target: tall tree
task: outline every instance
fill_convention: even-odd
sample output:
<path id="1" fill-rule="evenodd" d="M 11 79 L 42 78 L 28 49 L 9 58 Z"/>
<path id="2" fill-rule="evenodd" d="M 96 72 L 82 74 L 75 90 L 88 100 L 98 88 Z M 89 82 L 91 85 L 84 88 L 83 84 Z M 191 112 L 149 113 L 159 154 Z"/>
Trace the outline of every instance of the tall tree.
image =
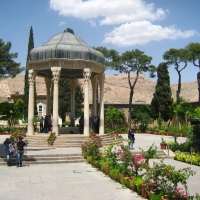
<path id="1" fill-rule="evenodd" d="M 117 66 L 121 65 L 121 57 L 117 51 L 113 49 L 108 50 L 106 47 L 102 47 L 102 46 L 100 47 L 92 47 L 96 50 L 99 51 L 104 55 L 105 59 L 105 63 L 106 69 L 112 69 Z"/>
<path id="2" fill-rule="evenodd" d="M 151 65 L 152 57 L 145 55 L 144 52 L 137 49 L 130 51 L 125 51 L 127 52 L 123 53 L 121 58 L 122 62 L 120 66 L 116 66 L 115 69 L 119 71 L 121 73 L 126 73 L 128 76 L 128 81 L 130 90 L 129 101 L 129 111 L 128 126 L 131 127 L 131 117 L 132 105 L 132 101 L 134 93 L 134 89 L 138 79 L 140 73 L 141 74 L 144 72 L 149 72 L 151 78 L 155 77 L 154 72 L 156 71 L 156 67 L 153 65 Z M 137 73 L 136 74 L 136 75 L 132 82 L 131 80 L 131 73 L 133 72 Z"/>
<path id="3" fill-rule="evenodd" d="M 158 80 L 157 78 L 157 83 L 151 104 L 153 115 L 154 119 L 157 119 L 160 113 L 162 118 L 164 121 L 168 121 L 170 118 L 170 106 L 172 106 L 173 102 L 171 89 L 170 84 L 170 78 L 167 65 L 166 63 L 160 63 L 157 69 L 157 74 Z"/>
<path id="4" fill-rule="evenodd" d="M 63 123 L 65 120 L 66 115 L 70 114 L 71 110 L 71 93 L 69 80 L 64 79 L 60 79 L 59 82 L 59 103 L 58 101 L 59 109 L 59 115 L 62 119 Z M 82 114 L 82 104 L 84 99 L 82 86 L 81 85 L 79 81 L 78 80 L 76 85 L 75 92 L 75 116 L 81 116 Z M 51 97 L 50 101 L 51 113 L 53 110 L 53 86 L 51 92 Z"/>
<path id="5" fill-rule="evenodd" d="M 144 72 L 150 72 L 150 77 L 152 78 L 155 76 L 154 73 L 156 71 L 156 67 L 152 65 L 151 64 L 152 57 L 150 57 L 146 55 L 141 51 L 137 49 L 131 51 L 127 51 L 120 56 L 118 52 L 114 49 L 108 50 L 104 47 L 97 47 L 95 49 L 101 52 L 105 56 L 106 60 L 105 64 L 107 68 L 113 69 L 118 71 L 121 73 L 126 73 L 128 76 L 128 81 L 130 89 L 129 104 L 129 111 L 128 126 L 131 127 L 131 119 L 132 101 L 134 93 L 134 88 L 137 82 L 139 75 L 143 73 Z M 137 73 L 135 78 L 132 83 L 131 81 L 131 73 L 133 72 Z"/>
<path id="6" fill-rule="evenodd" d="M 28 118 L 28 110 L 29 94 L 29 89 L 28 74 L 28 70 L 26 69 L 24 81 L 24 100 L 23 98 L 24 102 L 24 117 L 25 119 Z M 28 50 L 27 56 L 26 63 L 29 62 L 29 56 L 30 52 L 34 47 L 34 43 L 33 30 L 31 25 L 29 36 L 28 49 Z M 34 85 L 34 113 L 36 116 L 37 112 L 36 97 L 36 91 L 35 82 Z"/>
<path id="7" fill-rule="evenodd" d="M 20 63 L 17 63 L 13 60 L 18 57 L 18 53 L 10 53 L 11 46 L 12 46 L 11 42 L 7 42 L 6 45 L 2 39 L 0 39 L 0 77 L 3 76 L 13 76 L 13 77 L 20 73 L 24 70 L 24 67 L 20 67 Z"/>
<path id="8" fill-rule="evenodd" d="M 189 52 L 185 49 L 177 49 L 171 48 L 163 54 L 163 59 L 167 61 L 167 64 L 176 66 L 175 67 L 176 72 L 177 70 L 178 76 L 178 87 L 176 97 L 177 104 L 180 104 L 180 100 L 181 84 L 181 72 L 186 68 L 188 59 L 189 58 L 188 53 Z M 181 68 L 180 66 L 182 62 L 183 64 L 183 66 Z"/>
<path id="9" fill-rule="evenodd" d="M 189 43 L 186 47 L 187 52 L 188 50 L 189 56 L 189 62 L 190 60 L 193 64 L 193 65 L 200 68 L 200 43 Z M 197 63 L 198 61 L 198 65 Z"/>

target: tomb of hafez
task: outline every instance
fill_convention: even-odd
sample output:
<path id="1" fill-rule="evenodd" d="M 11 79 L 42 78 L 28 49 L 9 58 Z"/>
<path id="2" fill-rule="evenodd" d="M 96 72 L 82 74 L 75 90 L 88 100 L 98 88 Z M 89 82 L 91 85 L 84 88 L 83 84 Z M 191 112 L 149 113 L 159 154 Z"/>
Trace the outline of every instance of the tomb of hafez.
<path id="1" fill-rule="evenodd" d="M 99 116 L 100 120 L 99 131 L 100 136 L 104 134 L 104 85 L 105 73 L 104 75 L 105 67 L 105 59 L 102 53 L 90 47 L 79 37 L 67 29 L 63 32 L 55 35 L 40 47 L 32 49 L 29 56 L 29 61 L 27 64 L 27 69 L 29 73 L 29 91 L 28 114 L 28 131 L 27 135 L 34 135 L 34 87 L 35 77 L 39 76 L 45 79 L 47 95 L 46 96 L 46 115 L 50 114 L 50 89 L 53 84 L 54 89 L 53 92 L 53 102 L 52 125 L 52 131 L 59 135 L 58 122 L 59 115 L 58 110 L 58 93 L 59 79 L 69 79 L 71 92 L 71 126 L 75 126 L 75 92 L 76 80 L 82 78 L 84 79 L 84 83 L 83 87 L 84 93 L 84 136 L 89 136 L 89 95 L 90 87 L 92 87 L 92 117 L 97 116 L 97 104 L 96 97 L 98 86 L 100 87 L 100 95 L 99 99 L 100 101 Z"/>

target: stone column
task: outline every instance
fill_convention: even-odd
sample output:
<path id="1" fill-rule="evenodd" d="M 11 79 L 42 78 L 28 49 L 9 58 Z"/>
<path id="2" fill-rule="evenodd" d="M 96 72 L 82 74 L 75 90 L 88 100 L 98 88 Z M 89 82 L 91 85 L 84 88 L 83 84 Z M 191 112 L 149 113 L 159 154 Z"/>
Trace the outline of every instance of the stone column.
<path id="1" fill-rule="evenodd" d="M 89 136 L 89 86 L 91 73 L 91 69 L 89 68 L 84 68 L 83 74 L 84 78 L 84 89 L 85 87 L 84 94 L 84 136 Z"/>
<path id="2" fill-rule="evenodd" d="M 98 78 L 100 87 L 100 119 L 99 130 L 99 134 L 102 135 L 104 134 L 104 85 L 105 75 L 103 72 L 102 74 L 98 74 Z"/>
<path id="3" fill-rule="evenodd" d="M 50 94 L 51 82 L 51 78 L 46 77 L 45 79 L 46 87 L 46 92 L 47 90 L 46 95 L 46 115 L 49 115 L 50 113 Z"/>
<path id="4" fill-rule="evenodd" d="M 29 70 L 28 78 L 29 84 L 29 97 L 28 112 L 28 130 L 27 135 L 34 135 L 34 88 L 35 74 L 34 70 Z"/>
<path id="5" fill-rule="evenodd" d="M 97 116 L 97 93 L 98 89 L 97 88 L 98 82 L 98 78 L 99 77 L 95 76 L 91 78 L 92 88 L 93 93 L 92 98 L 92 119 L 94 119 L 94 116 Z"/>
<path id="6" fill-rule="evenodd" d="M 71 126 L 74 127 L 75 125 L 75 94 L 76 82 L 77 82 L 75 77 L 70 77 L 70 82 L 71 96 Z"/>
<path id="7" fill-rule="evenodd" d="M 53 80 L 52 78 L 54 86 L 53 97 L 53 118 L 52 122 L 53 128 L 52 132 L 56 132 L 55 133 L 58 137 L 58 116 L 59 118 L 58 113 L 58 97 L 59 91 L 58 89 L 59 79 L 61 68 L 62 67 L 51 67 L 51 69 L 53 76 Z"/>

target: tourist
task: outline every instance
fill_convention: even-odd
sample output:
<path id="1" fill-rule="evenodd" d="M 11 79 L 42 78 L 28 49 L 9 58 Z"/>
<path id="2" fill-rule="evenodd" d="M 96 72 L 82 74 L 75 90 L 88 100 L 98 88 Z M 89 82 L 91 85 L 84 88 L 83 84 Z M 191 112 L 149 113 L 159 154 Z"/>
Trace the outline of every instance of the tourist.
<path id="1" fill-rule="evenodd" d="M 22 167 L 22 165 L 23 155 L 27 153 L 26 147 L 26 143 L 23 141 L 21 135 L 19 138 L 19 142 L 18 140 L 16 148 L 17 154 L 17 167 L 20 167 L 18 166 Z"/>
<path id="2" fill-rule="evenodd" d="M 135 141 L 135 137 L 133 131 L 132 133 L 132 129 L 131 128 L 128 132 L 128 139 L 130 140 L 129 143 L 129 147 L 132 151 L 133 149 L 133 145 Z"/>
<path id="3" fill-rule="evenodd" d="M 48 122 L 48 116 L 45 116 L 44 125 L 44 133 L 48 133 L 49 129 Z"/>
<path id="4" fill-rule="evenodd" d="M 84 126 L 84 117 L 82 115 L 81 118 L 79 120 L 79 134 L 83 134 Z"/>
<path id="5" fill-rule="evenodd" d="M 97 133 L 98 120 L 97 116 L 94 116 L 93 127 L 93 132 L 96 133 Z"/>
<path id="6" fill-rule="evenodd" d="M 48 131 L 51 131 L 52 124 L 51 115 L 49 115 L 47 119 L 48 121 Z"/>
<path id="7" fill-rule="evenodd" d="M 40 119 L 40 133 L 43 132 L 44 128 L 43 124 L 44 120 L 42 116 Z"/>
<path id="8" fill-rule="evenodd" d="M 14 152 L 13 152 L 12 148 L 14 148 L 14 144 L 9 138 L 5 138 L 7 139 L 4 141 L 4 145 L 6 146 L 5 152 L 6 150 L 5 154 L 6 152 L 7 166 L 9 166 L 11 165 L 11 158 Z"/>

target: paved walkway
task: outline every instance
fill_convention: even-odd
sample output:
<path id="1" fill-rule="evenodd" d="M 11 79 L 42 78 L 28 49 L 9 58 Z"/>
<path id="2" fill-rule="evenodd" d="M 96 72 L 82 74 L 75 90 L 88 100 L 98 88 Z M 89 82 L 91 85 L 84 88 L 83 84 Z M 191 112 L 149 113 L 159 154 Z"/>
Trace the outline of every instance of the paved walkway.
<path id="1" fill-rule="evenodd" d="M 122 199 L 141 200 L 142 198 L 130 190 L 121 186 L 121 184 L 115 182 L 101 172 L 91 167 L 91 165 L 84 163 L 78 163 L 74 164 L 55 164 L 35 165 L 25 166 L 21 168 L 18 168 L 14 166 L 9 167 L 5 166 L 0 166 L 0 181 L 1 185 L 0 190 L 0 199 L 11 200 L 21 198 L 29 200 L 35 199 L 40 200 L 53 200 L 57 199 L 74 200 L 115 200 Z M 189 179 L 188 183 L 190 194 L 193 195 L 199 191 L 200 183 L 200 167 L 187 164 L 170 159 L 165 159 L 165 163 L 176 166 L 177 168 L 190 167 L 198 173 Z M 144 134 L 135 134 L 136 142 L 134 151 L 138 151 L 140 146 L 146 151 L 153 142 L 159 149 L 159 144 L 161 140 L 161 136 Z M 28 154 L 36 155 L 39 154 L 79 153 L 81 152 L 80 148 L 34 148 L 30 147 L 28 150 Z M 0 155 L 3 155 L 5 147 L 2 144 L 4 140 L 7 136 L 0 136 Z M 167 141 L 173 141 L 172 137 L 168 136 L 164 136 Z M 179 138 L 178 141 L 181 142 L 185 141 L 185 138 Z M 152 165 L 153 160 L 149 161 Z"/>

